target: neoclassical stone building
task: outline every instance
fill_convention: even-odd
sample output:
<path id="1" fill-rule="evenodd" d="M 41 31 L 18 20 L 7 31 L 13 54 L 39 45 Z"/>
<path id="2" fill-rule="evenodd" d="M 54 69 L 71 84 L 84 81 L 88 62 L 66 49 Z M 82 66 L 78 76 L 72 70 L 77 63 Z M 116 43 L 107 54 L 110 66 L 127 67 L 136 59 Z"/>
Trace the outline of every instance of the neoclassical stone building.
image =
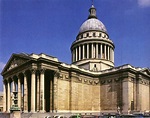
<path id="1" fill-rule="evenodd" d="M 122 113 L 126 113 L 130 110 L 131 111 L 144 111 L 150 109 L 150 69 L 146 68 L 137 68 L 130 65 L 129 64 L 117 67 L 114 67 L 114 49 L 115 47 L 113 42 L 110 38 L 104 25 L 101 21 L 97 19 L 95 6 L 94 8 L 93 4 L 89 11 L 90 13 L 87 20 L 81 25 L 80 29 L 75 41 L 71 45 L 72 60 L 72 64 L 66 64 L 61 62 L 55 57 L 50 56 L 42 53 L 40 54 L 28 54 L 22 53 L 18 54 L 14 54 L 13 53 L 2 72 L 3 80 L 3 90 L 4 94 L 3 99 L 3 112 L 10 112 L 9 110 L 12 104 L 11 97 L 13 91 L 18 91 L 18 104 L 23 112 L 91 112 L 116 112 L 119 107 Z"/>

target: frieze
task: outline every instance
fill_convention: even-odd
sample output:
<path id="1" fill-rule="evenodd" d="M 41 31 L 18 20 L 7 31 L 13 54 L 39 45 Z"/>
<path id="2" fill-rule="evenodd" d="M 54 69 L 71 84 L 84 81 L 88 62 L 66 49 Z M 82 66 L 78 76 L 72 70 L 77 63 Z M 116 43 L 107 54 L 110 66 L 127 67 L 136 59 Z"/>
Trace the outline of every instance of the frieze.
<path id="1" fill-rule="evenodd" d="M 115 78 L 114 81 L 117 82 L 119 81 L 119 78 Z"/>
<path id="2" fill-rule="evenodd" d="M 99 80 L 96 81 L 95 79 L 94 83 L 97 84 L 99 83 Z"/>
<path id="3" fill-rule="evenodd" d="M 82 79 L 80 78 L 77 79 L 80 81 L 82 81 Z"/>
<path id="4" fill-rule="evenodd" d="M 65 75 L 65 79 L 69 79 L 68 75 Z"/>
<path id="5" fill-rule="evenodd" d="M 107 80 L 108 83 L 111 83 L 112 81 L 112 79 Z"/>
<path id="6" fill-rule="evenodd" d="M 91 80 L 89 80 L 89 83 L 92 84 L 94 82 Z"/>
<path id="7" fill-rule="evenodd" d="M 85 84 L 87 81 L 87 79 L 84 79 Z"/>
<path id="8" fill-rule="evenodd" d="M 59 77 L 61 79 L 63 79 L 63 74 L 60 74 Z"/>
<path id="9" fill-rule="evenodd" d="M 101 80 L 101 84 L 105 84 L 107 82 L 105 80 Z"/>

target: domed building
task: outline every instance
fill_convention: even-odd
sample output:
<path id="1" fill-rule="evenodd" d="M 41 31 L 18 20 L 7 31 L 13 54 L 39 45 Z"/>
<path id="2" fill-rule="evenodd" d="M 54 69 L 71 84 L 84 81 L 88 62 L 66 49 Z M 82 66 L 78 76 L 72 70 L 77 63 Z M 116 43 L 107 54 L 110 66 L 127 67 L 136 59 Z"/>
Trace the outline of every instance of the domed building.
<path id="1" fill-rule="evenodd" d="M 117 112 L 125 114 L 129 113 L 129 111 L 143 112 L 150 109 L 150 70 L 147 68 L 137 68 L 132 66 L 128 64 L 117 67 L 114 67 L 114 51 L 115 47 L 113 42 L 110 38 L 105 26 L 96 16 L 96 9 L 93 4 L 89 10 L 90 13 L 87 20 L 80 26 L 79 32 L 71 46 L 72 60 L 72 64 L 66 64 L 61 62 L 55 57 L 44 54 L 29 54 L 23 53 L 17 54 L 13 54 L 8 61 L 2 72 L 3 80 L 3 112 L 9 112 L 12 105 L 11 98 L 11 93 L 16 90 L 18 94 L 18 107 L 21 108 L 24 113 L 36 113 L 34 112 L 42 113 L 46 112 L 55 113 L 98 113 L 117 113 Z"/>

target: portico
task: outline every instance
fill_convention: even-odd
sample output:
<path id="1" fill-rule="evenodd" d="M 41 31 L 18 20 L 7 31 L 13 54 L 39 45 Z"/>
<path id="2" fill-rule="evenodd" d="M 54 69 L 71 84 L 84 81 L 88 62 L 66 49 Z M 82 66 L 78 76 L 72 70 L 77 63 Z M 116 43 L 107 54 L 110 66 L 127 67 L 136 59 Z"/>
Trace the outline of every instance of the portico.
<path id="1" fill-rule="evenodd" d="M 54 96 L 55 98 L 54 94 L 57 88 L 52 86 L 57 86 L 57 84 L 54 79 L 54 78 L 57 79 L 57 77 L 54 77 L 56 70 L 49 69 L 35 66 L 35 64 L 30 64 L 32 65 L 28 65 L 28 69 L 24 69 L 24 67 L 22 67 L 21 71 L 19 68 L 17 72 L 14 71 L 13 68 L 9 70 L 12 72 L 8 74 L 7 73 L 6 71 L 3 81 L 5 83 L 3 84 L 4 94 L 4 100 L 3 104 L 4 108 L 3 111 L 6 112 L 10 112 L 10 108 L 12 104 L 12 93 L 13 91 L 17 91 L 18 93 L 18 107 L 21 108 L 22 111 L 27 112 L 53 112 L 56 107 L 54 103 L 55 103 Z M 19 62 L 18 65 L 19 67 Z M 51 97 L 51 101 L 50 99 Z"/>

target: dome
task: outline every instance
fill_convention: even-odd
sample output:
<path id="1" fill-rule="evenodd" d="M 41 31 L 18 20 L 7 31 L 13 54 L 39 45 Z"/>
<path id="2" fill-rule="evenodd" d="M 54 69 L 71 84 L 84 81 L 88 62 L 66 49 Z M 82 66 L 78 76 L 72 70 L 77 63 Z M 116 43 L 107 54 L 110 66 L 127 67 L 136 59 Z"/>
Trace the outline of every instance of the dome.
<path id="1" fill-rule="evenodd" d="M 95 18 L 91 18 L 87 20 L 81 25 L 79 32 L 80 33 L 87 31 L 93 30 L 97 30 L 105 32 L 107 32 L 107 31 L 103 23 L 99 20 Z"/>

